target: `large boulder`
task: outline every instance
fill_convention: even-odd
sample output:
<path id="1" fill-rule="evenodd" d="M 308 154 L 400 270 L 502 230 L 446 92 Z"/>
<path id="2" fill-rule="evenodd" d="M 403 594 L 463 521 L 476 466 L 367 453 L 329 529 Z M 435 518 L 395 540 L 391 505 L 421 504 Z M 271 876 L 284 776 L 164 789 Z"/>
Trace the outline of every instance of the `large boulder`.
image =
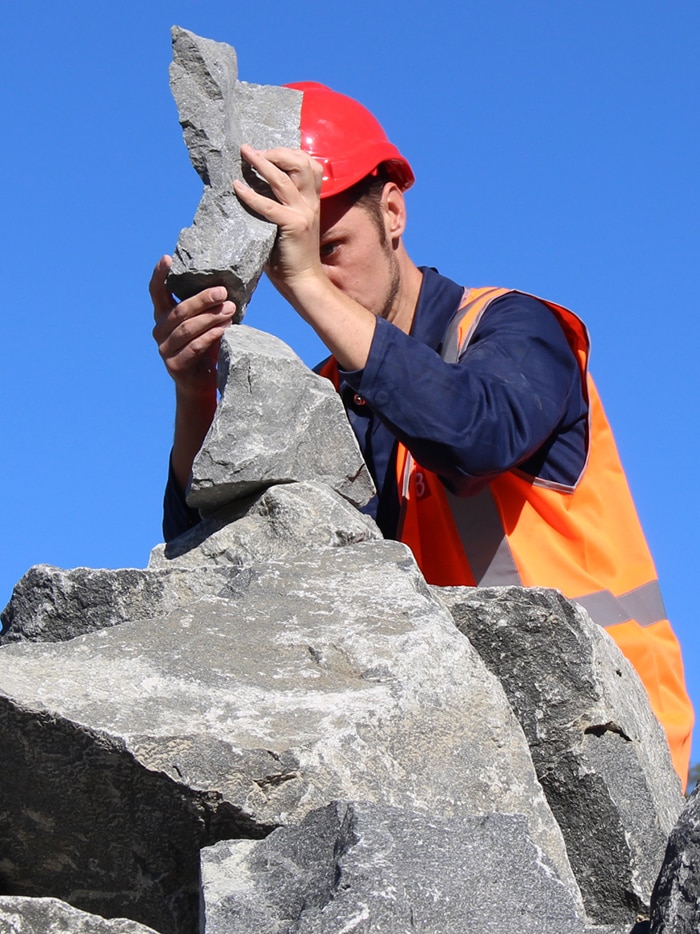
<path id="1" fill-rule="evenodd" d="M 8 894 L 61 897 L 88 911 L 130 917 L 166 933 L 189 934 L 196 929 L 199 848 L 222 839 L 260 836 L 338 798 L 374 801 L 440 816 L 500 813 L 525 815 L 531 835 L 576 899 L 578 895 L 559 831 L 538 784 L 524 738 L 499 685 L 426 586 L 407 549 L 394 542 L 373 542 L 304 553 L 293 559 L 230 572 L 225 590 L 159 618 L 134 620 L 61 643 L 18 643 L 0 648 L 0 732 L 2 743 L 0 842 L 2 886 Z"/>
<path id="2" fill-rule="evenodd" d="M 684 802 L 663 731 L 651 710 L 646 692 L 637 675 L 609 635 L 593 623 L 583 609 L 550 589 L 496 588 L 436 588 L 451 611 L 459 629 L 466 634 L 487 665 L 500 680 L 527 737 L 537 773 L 566 840 L 568 853 L 590 917 L 605 922 L 622 922 L 648 916 L 650 897 L 662 860 L 667 838 Z"/>

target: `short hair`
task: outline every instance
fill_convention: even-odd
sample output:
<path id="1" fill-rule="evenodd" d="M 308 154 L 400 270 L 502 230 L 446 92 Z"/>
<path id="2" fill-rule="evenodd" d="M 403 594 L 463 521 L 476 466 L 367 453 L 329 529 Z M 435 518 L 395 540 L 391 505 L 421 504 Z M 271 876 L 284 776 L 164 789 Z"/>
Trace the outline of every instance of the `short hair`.
<path id="1" fill-rule="evenodd" d="M 380 209 L 381 201 L 385 185 L 393 180 L 392 176 L 385 163 L 381 163 L 374 170 L 352 186 L 344 193 L 351 202 L 365 209 L 369 214 L 378 230 L 382 247 L 386 244 L 386 234 Z"/>

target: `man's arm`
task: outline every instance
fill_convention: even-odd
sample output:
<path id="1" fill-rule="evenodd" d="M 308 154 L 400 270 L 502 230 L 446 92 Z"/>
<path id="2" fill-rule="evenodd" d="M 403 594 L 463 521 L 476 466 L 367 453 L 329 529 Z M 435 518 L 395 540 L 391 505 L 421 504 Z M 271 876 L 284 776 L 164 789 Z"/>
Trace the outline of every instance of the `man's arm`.
<path id="1" fill-rule="evenodd" d="M 456 492 L 468 494 L 485 481 L 517 465 L 529 472 L 565 484 L 575 482 L 586 455 L 586 408 L 578 366 L 562 330 L 551 311 L 533 298 L 512 293 L 496 301 L 480 322 L 467 352 L 457 364 L 446 364 L 434 349 L 380 321 L 366 369 L 344 375 L 347 380 L 378 414 L 392 435 L 402 441 L 420 464 L 442 476 Z"/>
<path id="2" fill-rule="evenodd" d="M 153 302 L 155 323 L 153 334 L 167 370 L 174 381 L 176 393 L 176 407 L 174 441 L 171 457 L 172 474 L 182 495 L 189 480 L 193 461 L 211 424 L 217 403 L 217 380 L 216 369 L 220 339 L 227 326 L 231 323 L 235 310 L 234 304 L 226 299 L 226 289 L 222 286 L 206 289 L 197 295 L 178 303 L 166 288 L 165 282 L 172 260 L 164 255 L 155 267 L 150 283 L 150 294 Z"/>
<path id="3" fill-rule="evenodd" d="M 376 322 L 375 315 L 333 284 L 320 256 L 321 216 L 320 193 L 323 171 L 319 163 L 300 150 L 276 149 L 262 152 L 245 145 L 241 147 L 241 154 L 268 184 L 277 200 L 265 197 L 237 179 L 233 183 L 236 194 L 245 205 L 278 227 L 278 235 L 267 269 L 271 282 L 304 320 L 309 323 L 342 366 L 354 369 L 365 366 L 369 352 Z"/>

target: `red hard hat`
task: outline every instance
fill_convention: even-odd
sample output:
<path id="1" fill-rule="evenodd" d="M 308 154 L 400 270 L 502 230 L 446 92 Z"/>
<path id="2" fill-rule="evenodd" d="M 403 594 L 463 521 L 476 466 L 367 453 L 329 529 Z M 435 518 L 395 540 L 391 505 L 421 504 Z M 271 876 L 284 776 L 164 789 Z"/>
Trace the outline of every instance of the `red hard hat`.
<path id="1" fill-rule="evenodd" d="M 383 129 L 374 116 L 363 106 L 353 99 L 316 82 L 297 82 L 285 86 L 303 92 L 301 111 L 301 149 L 316 159 L 324 168 L 321 198 L 330 197 L 346 190 L 384 163 L 390 177 L 404 191 L 415 181 L 410 165 L 394 145 L 389 142 Z"/>

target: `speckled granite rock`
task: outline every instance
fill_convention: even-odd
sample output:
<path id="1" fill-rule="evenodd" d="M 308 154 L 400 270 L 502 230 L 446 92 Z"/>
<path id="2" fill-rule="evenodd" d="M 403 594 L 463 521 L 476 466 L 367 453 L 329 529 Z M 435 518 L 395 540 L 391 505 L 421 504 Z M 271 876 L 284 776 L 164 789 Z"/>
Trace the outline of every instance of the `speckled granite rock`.
<path id="1" fill-rule="evenodd" d="M 79 568 L 66 570 L 46 565 L 33 566 L 16 584 L 10 601 L 2 613 L 3 631 L 0 644 L 27 641 L 57 642 L 132 620 L 161 616 L 177 607 L 194 602 L 205 594 L 216 594 L 226 585 L 227 575 L 224 568 L 203 567 L 201 563 L 196 568 L 188 569 L 173 566 L 157 569 L 101 569 Z"/>
<path id="2" fill-rule="evenodd" d="M 225 841 L 202 851 L 203 908 L 206 934 L 269 934 L 292 931 L 301 934 L 339 934 L 344 931 L 398 934 L 414 930 L 434 934 L 469 931 L 479 934 L 534 934 L 584 934 L 591 930 L 577 913 L 571 894 L 529 835 L 525 818 L 513 815 L 444 818 L 378 804 L 336 802 L 309 814 L 299 827 L 279 829 L 262 841 Z"/>

